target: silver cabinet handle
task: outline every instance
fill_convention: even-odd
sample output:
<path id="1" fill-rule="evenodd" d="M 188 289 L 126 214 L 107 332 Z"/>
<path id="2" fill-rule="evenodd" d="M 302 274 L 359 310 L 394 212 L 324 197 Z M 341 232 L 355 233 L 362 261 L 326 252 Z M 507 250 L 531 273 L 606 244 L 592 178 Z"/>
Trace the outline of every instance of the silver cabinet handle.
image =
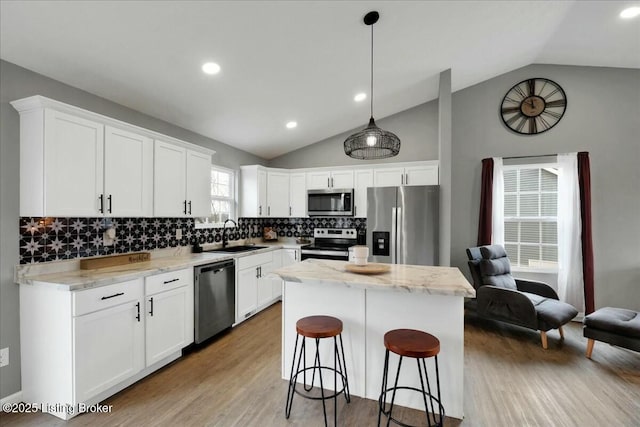
<path id="1" fill-rule="evenodd" d="M 270 206 L 268 206 L 268 214 L 266 215 L 270 216 Z"/>
<path id="2" fill-rule="evenodd" d="M 292 214 L 292 208 L 290 205 L 289 212 L 289 216 L 293 215 Z"/>
<path id="3" fill-rule="evenodd" d="M 405 174 L 405 185 L 408 185 L 408 174 Z"/>
<path id="4" fill-rule="evenodd" d="M 330 178 L 327 178 L 327 187 L 330 188 Z"/>
<path id="5" fill-rule="evenodd" d="M 404 183 L 404 174 L 401 174 L 401 185 L 405 184 Z"/>
<path id="6" fill-rule="evenodd" d="M 101 194 L 98 199 L 100 204 L 99 211 L 100 213 L 104 213 L 104 194 Z"/>
<path id="7" fill-rule="evenodd" d="M 261 217 L 262 213 L 262 207 L 260 204 L 259 209 L 259 214 Z"/>
<path id="8" fill-rule="evenodd" d="M 357 216 L 357 206 L 354 206 L 354 216 Z"/>
<path id="9" fill-rule="evenodd" d="M 136 305 L 137 309 L 137 313 L 136 318 L 138 322 L 142 321 L 139 319 L 141 319 L 140 314 L 140 302 L 137 302 Z"/>
<path id="10" fill-rule="evenodd" d="M 150 303 L 150 311 L 149 313 L 152 318 L 153 316 L 153 297 L 151 297 L 149 301 Z"/>
<path id="11" fill-rule="evenodd" d="M 332 176 L 331 181 L 331 187 L 334 187 L 334 180 Z"/>

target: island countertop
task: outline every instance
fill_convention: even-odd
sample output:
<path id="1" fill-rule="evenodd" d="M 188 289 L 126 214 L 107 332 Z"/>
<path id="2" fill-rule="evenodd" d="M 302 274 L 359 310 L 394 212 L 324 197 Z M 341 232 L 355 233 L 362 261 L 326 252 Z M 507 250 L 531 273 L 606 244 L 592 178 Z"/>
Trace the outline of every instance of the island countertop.
<path id="1" fill-rule="evenodd" d="M 374 289 L 385 289 L 415 293 L 421 293 L 467 297 L 475 297 L 475 290 L 469 283 L 458 268 L 394 264 L 390 264 L 390 271 L 382 274 L 359 274 L 348 272 L 344 267 L 349 263 L 345 261 L 309 259 L 273 271 L 272 274 L 277 275 L 287 282 L 310 283 L 341 284 L 354 287 Z"/>

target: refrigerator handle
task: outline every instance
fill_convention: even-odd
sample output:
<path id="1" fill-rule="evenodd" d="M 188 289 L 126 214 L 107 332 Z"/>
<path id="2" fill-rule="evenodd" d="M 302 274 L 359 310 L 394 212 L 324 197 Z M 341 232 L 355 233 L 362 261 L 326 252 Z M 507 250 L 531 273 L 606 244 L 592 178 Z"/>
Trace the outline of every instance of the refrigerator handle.
<path id="1" fill-rule="evenodd" d="M 402 237 L 404 232 L 403 227 L 403 220 L 402 207 L 397 207 L 396 221 L 396 225 L 397 233 L 396 231 L 397 240 L 394 240 L 394 243 L 397 247 L 397 254 L 395 263 L 399 264 L 403 264 L 405 263 L 403 247 Z"/>
<path id="2" fill-rule="evenodd" d="M 391 237 L 389 243 L 390 247 L 391 257 L 391 263 L 396 265 L 396 247 L 397 229 L 396 231 L 397 223 L 397 208 L 393 206 L 392 211 Z"/>

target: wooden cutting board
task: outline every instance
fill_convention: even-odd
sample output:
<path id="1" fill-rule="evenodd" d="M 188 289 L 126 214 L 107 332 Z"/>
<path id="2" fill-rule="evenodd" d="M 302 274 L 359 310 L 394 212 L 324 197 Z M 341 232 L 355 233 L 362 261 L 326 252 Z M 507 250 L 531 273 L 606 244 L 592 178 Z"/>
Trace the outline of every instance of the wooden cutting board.
<path id="1" fill-rule="evenodd" d="M 80 261 L 80 267 L 82 270 L 102 268 L 135 263 L 141 262 L 150 261 L 150 252 L 137 252 L 135 253 L 131 253 L 119 255 L 108 256 L 96 258 L 86 259 Z"/>
<path id="2" fill-rule="evenodd" d="M 385 264 L 369 263 L 365 265 L 357 265 L 349 263 L 345 265 L 346 270 L 353 273 L 362 274 L 381 274 L 390 271 L 390 265 Z"/>

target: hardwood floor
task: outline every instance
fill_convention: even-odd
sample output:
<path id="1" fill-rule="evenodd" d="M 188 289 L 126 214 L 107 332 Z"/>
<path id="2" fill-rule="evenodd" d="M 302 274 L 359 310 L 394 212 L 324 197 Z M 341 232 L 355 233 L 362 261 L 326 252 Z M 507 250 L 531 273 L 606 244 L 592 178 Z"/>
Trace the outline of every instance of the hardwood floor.
<path id="1" fill-rule="evenodd" d="M 640 354 L 596 342 L 591 361 L 584 356 L 587 342 L 582 336 L 581 325 L 572 323 L 565 328 L 565 339 L 561 341 L 557 330 L 548 333 L 548 350 L 541 349 L 539 333 L 477 318 L 471 314 L 465 320 L 465 421 L 447 419 L 446 426 L 640 426 Z M 0 414 L 0 426 L 241 426 L 323 426 L 321 403 L 296 398 L 289 421 L 283 417 L 287 383 L 280 379 L 280 352 L 281 304 L 276 304 L 202 348 L 191 352 L 179 360 L 103 402 L 114 407 L 110 414 L 84 414 L 66 422 L 46 414 Z M 377 422 L 377 402 L 354 397 L 348 406 L 342 398 L 338 404 L 338 423 L 347 426 L 372 426 Z M 404 408 L 395 414 L 410 424 L 418 424 L 424 420 L 421 412 Z M 332 418 L 332 408 L 327 414 Z"/>

